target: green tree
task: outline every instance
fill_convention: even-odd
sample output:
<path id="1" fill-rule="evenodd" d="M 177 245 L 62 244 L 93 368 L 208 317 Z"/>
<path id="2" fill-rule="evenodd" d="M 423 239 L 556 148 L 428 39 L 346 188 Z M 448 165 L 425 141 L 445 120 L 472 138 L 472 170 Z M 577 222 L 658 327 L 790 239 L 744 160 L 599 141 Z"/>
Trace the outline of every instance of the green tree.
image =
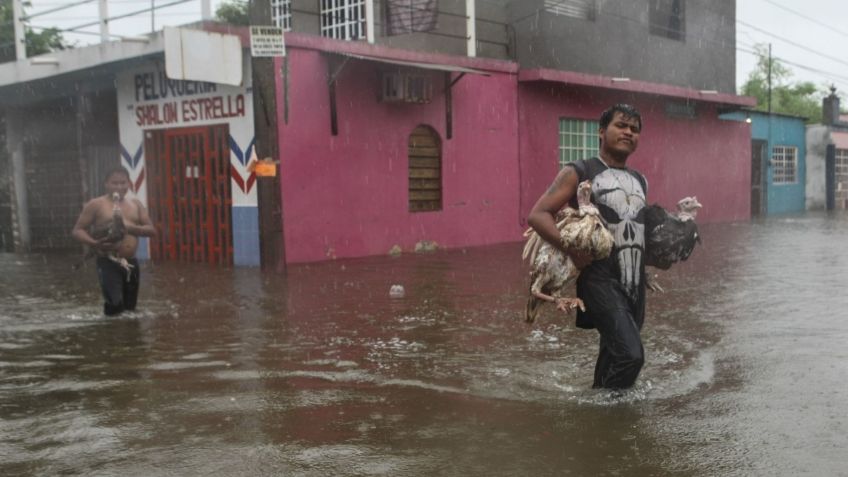
<path id="1" fill-rule="evenodd" d="M 767 47 L 761 44 L 754 47 L 758 55 L 757 67 L 751 72 L 746 83 L 741 87 L 740 95 L 756 97 L 757 101 L 756 109 L 762 111 L 768 111 L 768 77 L 769 63 L 771 63 L 771 72 L 772 94 L 771 100 L 773 112 L 807 117 L 807 123 L 815 123 L 821 120 L 821 111 L 822 99 L 827 93 L 827 86 L 817 87 L 813 82 L 791 82 L 792 71 L 778 60 L 773 58 L 769 59 Z"/>
<path id="2" fill-rule="evenodd" d="M 216 11 L 216 18 L 223 22 L 235 25 L 249 25 L 248 2 L 246 1 L 234 0 L 227 0 L 220 4 Z"/>
<path id="3" fill-rule="evenodd" d="M 28 57 L 67 48 L 70 46 L 64 39 L 59 31 L 55 28 L 34 30 L 26 26 L 25 33 L 26 52 Z M 14 26 L 12 0 L 0 0 L 0 63 L 15 60 Z M 24 8 L 31 6 L 30 2 L 24 2 Z"/>

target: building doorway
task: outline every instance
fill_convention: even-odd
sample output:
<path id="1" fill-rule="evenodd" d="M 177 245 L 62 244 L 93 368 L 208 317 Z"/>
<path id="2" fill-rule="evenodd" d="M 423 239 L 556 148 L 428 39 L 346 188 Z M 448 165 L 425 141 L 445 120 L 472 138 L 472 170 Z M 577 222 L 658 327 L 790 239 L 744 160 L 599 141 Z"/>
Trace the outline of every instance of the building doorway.
<path id="1" fill-rule="evenodd" d="M 151 259 L 231 265 L 233 258 L 231 214 L 232 203 L 228 136 L 229 132 L 227 124 L 210 126 L 146 131 L 144 143 L 146 164 L 148 171 L 148 201 L 151 218 L 159 233 L 150 242 Z"/>

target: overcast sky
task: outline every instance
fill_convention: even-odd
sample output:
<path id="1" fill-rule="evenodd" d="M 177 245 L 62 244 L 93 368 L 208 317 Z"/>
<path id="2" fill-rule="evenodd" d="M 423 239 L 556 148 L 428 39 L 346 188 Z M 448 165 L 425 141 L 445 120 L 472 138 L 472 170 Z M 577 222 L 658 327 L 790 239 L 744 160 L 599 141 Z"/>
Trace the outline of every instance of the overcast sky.
<path id="1" fill-rule="evenodd" d="M 785 60 L 794 74 L 792 81 L 812 81 L 818 86 L 834 83 L 840 91 L 848 91 L 848 33 L 848 0 L 737 0 L 737 67 L 736 84 L 740 87 L 756 64 L 756 57 L 751 54 L 754 45 L 771 43 L 774 57 Z M 32 24 L 47 26 L 54 25 L 60 28 L 74 27 L 97 19 L 96 2 L 34 18 Z M 192 0 L 185 3 L 157 10 L 154 20 L 156 30 L 161 29 L 163 25 L 178 25 L 200 20 L 200 0 Z M 113 33 L 132 35 L 149 32 L 151 28 L 151 18 L 149 12 L 126 19 L 115 20 L 110 27 Z M 109 0 L 109 16 L 145 9 L 150 6 L 151 0 Z M 77 1 L 73 0 L 32 0 L 33 5 L 27 13 L 34 13 Z M 66 38 L 85 44 L 99 41 L 99 36 L 66 33 Z M 159 6 L 176 0 L 154 0 Z M 86 29 L 94 34 L 98 31 L 97 25 Z M 213 12 L 221 0 L 212 0 Z M 700 2 L 728 1 L 724 0 L 688 0 Z"/>

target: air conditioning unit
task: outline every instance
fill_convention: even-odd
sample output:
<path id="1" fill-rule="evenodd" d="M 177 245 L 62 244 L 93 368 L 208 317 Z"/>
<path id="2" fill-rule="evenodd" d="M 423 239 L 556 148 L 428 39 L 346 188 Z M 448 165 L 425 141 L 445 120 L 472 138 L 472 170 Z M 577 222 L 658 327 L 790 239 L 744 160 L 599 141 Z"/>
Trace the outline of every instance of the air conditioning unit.
<path id="1" fill-rule="evenodd" d="M 399 71 L 387 71 L 380 74 L 380 102 L 409 103 L 416 103 L 420 104 L 429 103 L 432 99 L 433 88 L 432 79 L 429 75 Z"/>

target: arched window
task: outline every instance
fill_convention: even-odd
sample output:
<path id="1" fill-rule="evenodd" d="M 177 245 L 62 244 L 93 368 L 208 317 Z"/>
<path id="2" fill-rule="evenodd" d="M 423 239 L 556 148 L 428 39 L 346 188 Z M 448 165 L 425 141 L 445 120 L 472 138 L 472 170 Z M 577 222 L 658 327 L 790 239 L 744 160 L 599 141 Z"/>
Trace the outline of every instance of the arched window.
<path id="1" fill-rule="evenodd" d="M 408 147 L 409 169 L 409 212 L 437 211 L 442 209 L 441 141 L 436 131 L 427 125 L 420 125 L 414 129 L 409 138 Z"/>

